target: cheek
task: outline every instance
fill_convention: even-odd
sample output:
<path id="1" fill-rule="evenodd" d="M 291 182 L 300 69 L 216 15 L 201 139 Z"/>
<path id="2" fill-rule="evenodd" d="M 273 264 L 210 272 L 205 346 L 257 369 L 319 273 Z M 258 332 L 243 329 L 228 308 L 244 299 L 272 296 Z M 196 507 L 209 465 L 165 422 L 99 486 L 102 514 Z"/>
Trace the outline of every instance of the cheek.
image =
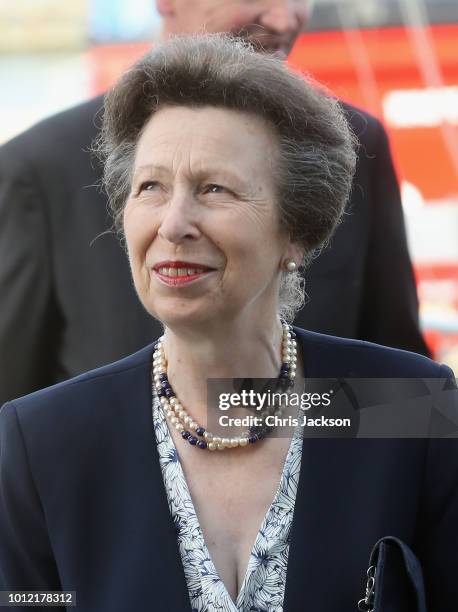
<path id="1" fill-rule="evenodd" d="M 139 208 L 135 208 L 125 210 L 123 221 L 123 225 L 127 248 L 131 265 L 136 267 L 144 262 L 146 254 L 157 233 L 156 226 L 151 214 L 147 214 Z"/>
<path id="2" fill-rule="evenodd" d="M 219 248 L 223 249 L 226 257 L 226 265 L 225 276 L 227 281 L 234 281 L 240 283 L 240 279 L 246 279 L 247 283 L 241 283 L 241 289 L 247 289 L 250 282 L 263 277 L 266 273 L 272 258 L 272 243 L 269 237 L 262 233 L 253 233 L 245 224 L 244 228 L 241 223 L 237 229 Z"/>

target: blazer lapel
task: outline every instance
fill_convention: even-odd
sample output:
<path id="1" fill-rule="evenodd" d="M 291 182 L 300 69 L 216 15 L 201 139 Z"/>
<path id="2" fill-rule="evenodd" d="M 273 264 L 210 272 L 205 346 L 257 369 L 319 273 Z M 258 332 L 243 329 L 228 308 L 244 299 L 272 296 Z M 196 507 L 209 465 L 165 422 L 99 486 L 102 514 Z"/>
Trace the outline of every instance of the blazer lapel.
<path id="1" fill-rule="evenodd" d="M 319 439 L 305 438 L 303 444 L 301 467 L 291 532 L 289 556 L 283 612 L 302 612 L 306 609 L 334 612 L 342 601 L 352 597 L 353 581 L 348 579 L 349 596 L 342 597 L 342 577 L 348 565 L 348 552 L 352 550 L 352 535 L 348 529 L 348 517 L 352 507 L 348 489 L 348 476 L 355 458 L 351 459 L 351 439 Z M 326 377 L 330 373 L 322 370 L 333 368 L 316 354 L 314 341 L 308 342 L 307 333 L 295 328 L 298 341 L 301 345 L 307 378 Z"/>
<path id="2" fill-rule="evenodd" d="M 150 373 L 152 354 L 151 346 L 148 360 L 143 366 L 135 370 L 131 389 L 135 389 L 134 398 L 130 397 L 128 402 L 130 407 L 134 406 L 141 418 L 135 420 L 134 430 L 130 432 L 133 440 L 137 441 L 131 455 L 134 461 L 133 469 L 138 472 L 138 467 L 144 466 L 138 488 L 142 488 L 142 501 L 145 505 L 145 511 L 142 516 L 144 535 L 142 548 L 145 555 L 145 567 L 140 570 L 146 575 L 143 582 L 151 585 L 150 598 L 152 609 L 173 612 L 191 610 L 190 601 L 174 525 L 170 513 L 160 465 L 152 419 L 152 402 Z"/>

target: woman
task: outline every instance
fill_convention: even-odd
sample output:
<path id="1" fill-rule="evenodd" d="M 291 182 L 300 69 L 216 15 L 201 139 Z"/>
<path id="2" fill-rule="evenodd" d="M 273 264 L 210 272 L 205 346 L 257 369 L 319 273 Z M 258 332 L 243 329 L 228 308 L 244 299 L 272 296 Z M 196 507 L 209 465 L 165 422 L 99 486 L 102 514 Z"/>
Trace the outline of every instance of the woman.
<path id="1" fill-rule="evenodd" d="M 1 411 L 0 576 L 4 590 L 76 590 L 77 611 L 205 610 L 322 611 L 353 610 L 362 593 L 369 550 L 381 536 L 396 535 L 411 545 L 422 562 L 431 610 L 453 609 L 458 600 L 456 581 L 457 552 L 452 543 L 458 518 L 457 457 L 455 441 L 302 439 L 293 428 L 270 436 L 266 418 L 250 428 L 233 426 L 225 437 L 211 430 L 207 402 L 207 379 L 270 378 L 283 390 L 301 389 L 301 377 L 451 377 L 450 370 L 418 355 L 365 343 L 324 336 L 287 326 L 302 300 L 299 270 L 331 235 L 347 201 L 355 159 L 354 142 L 337 103 L 275 59 L 256 54 L 245 44 L 219 36 L 175 39 L 158 46 L 130 70 L 107 97 L 102 137 L 98 147 L 105 162 L 105 182 L 115 217 L 126 245 L 136 291 L 145 309 L 164 324 L 163 338 L 126 359 L 5 405 Z"/>

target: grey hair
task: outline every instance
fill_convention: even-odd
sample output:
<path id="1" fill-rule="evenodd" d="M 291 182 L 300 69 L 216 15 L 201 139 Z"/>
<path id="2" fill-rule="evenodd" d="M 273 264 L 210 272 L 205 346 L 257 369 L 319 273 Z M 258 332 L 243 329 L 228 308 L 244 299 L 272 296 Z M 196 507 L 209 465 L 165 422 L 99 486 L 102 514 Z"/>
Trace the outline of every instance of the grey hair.
<path id="1" fill-rule="evenodd" d="M 178 36 L 156 45 L 125 74 L 105 97 L 103 124 L 99 139 L 94 143 L 93 150 L 103 163 L 103 181 L 116 227 L 122 237 L 122 215 L 130 190 L 137 142 L 145 125 L 158 110 L 167 106 L 184 106 L 191 107 L 216 106 L 253 114 L 263 119 L 273 127 L 278 139 L 278 152 L 274 174 L 280 222 L 292 241 L 302 247 L 304 256 L 301 266 L 305 269 L 330 237 L 339 223 L 349 196 L 356 162 L 356 139 L 350 130 L 338 101 L 309 78 L 291 71 L 280 59 L 256 52 L 248 42 L 222 34 L 198 36 Z M 285 271 L 282 275 L 279 300 L 280 316 L 291 322 L 304 302 L 303 278 L 298 272 L 289 273 Z"/>

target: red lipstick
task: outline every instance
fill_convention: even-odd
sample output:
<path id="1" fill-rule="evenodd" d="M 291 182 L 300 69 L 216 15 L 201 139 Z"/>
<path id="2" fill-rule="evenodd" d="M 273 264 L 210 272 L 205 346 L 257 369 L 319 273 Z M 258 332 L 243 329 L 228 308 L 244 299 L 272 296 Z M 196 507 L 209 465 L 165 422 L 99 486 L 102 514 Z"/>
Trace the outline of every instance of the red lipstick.
<path id="1" fill-rule="evenodd" d="M 199 280 L 211 273 L 215 269 L 200 263 L 184 261 L 174 261 L 166 260 L 158 263 L 153 266 L 153 270 L 156 276 L 162 283 L 172 287 L 176 287 L 190 284 Z"/>

